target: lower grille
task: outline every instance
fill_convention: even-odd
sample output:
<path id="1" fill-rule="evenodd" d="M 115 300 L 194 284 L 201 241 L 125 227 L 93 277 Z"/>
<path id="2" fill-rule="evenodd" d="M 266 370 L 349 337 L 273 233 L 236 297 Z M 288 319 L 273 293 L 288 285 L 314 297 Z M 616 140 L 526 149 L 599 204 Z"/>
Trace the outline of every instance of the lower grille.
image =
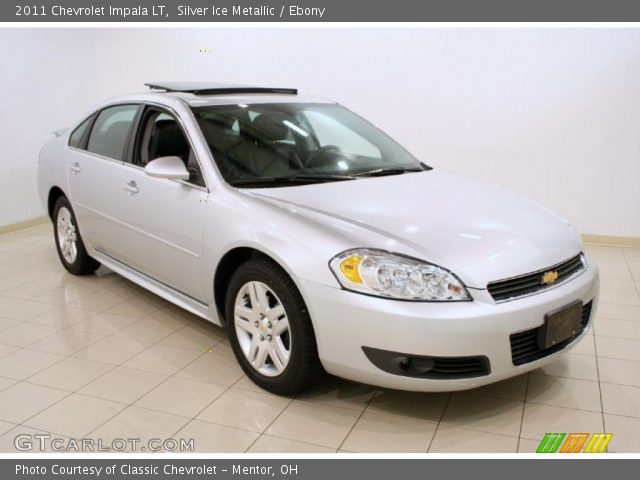
<path id="1" fill-rule="evenodd" d="M 497 302 L 532 294 L 558 284 L 566 280 L 585 268 L 583 261 L 582 253 L 568 260 L 556 265 L 543 270 L 512 278 L 489 283 L 487 288 L 493 299 Z M 555 279 L 549 284 L 543 282 L 543 276 L 548 272 L 555 272 Z"/>
<path id="2" fill-rule="evenodd" d="M 490 371 L 490 364 L 488 358 L 483 356 L 453 357 L 441 357 L 419 356 L 377 349 L 363 346 L 362 350 L 370 361 L 378 368 L 388 373 L 403 376 L 428 379 L 456 379 L 473 378 L 488 375 Z"/>
<path id="3" fill-rule="evenodd" d="M 513 334 L 510 337 L 512 361 L 515 366 L 523 365 L 542 358 L 557 352 L 563 349 L 578 337 L 585 329 L 588 325 L 590 319 L 592 307 L 592 301 L 583 305 L 580 329 L 575 336 L 549 348 L 540 348 L 538 344 L 538 333 L 541 327 L 534 328 L 526 331 Z"/>
<path id="4" fill-rule="evenodd" d="M 439 358 L 433 358 L 435 363 L 428 373 L 429 378 L 453 379 L 456 378 L 470 378 L 487 375 L 489 372 L 489 363 L 487 357 L 443 357 Z"/>

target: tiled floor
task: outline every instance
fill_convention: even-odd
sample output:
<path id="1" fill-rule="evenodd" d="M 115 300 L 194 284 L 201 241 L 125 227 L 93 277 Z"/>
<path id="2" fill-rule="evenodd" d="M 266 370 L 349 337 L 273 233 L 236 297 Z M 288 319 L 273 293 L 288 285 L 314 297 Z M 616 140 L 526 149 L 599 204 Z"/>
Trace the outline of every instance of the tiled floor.
<path id="1" fill-rule="evenodd" d="M 281 398 L 262 391 L 246 380 L 232 355 L 223 331 L 173 306 L 107 270 L 96 276 L 77 278 L 64 272 L 54 251 L 50 225 L 0 236 L 0 452 L 14 451 L 13 440 L 17 434 L 44 432 L 63 438 L 194 438 L 197 451 L 218 452 L 518 452 L 532 452 L 545 432 L 614 432 L 609 451 L 640 453 L 640 249 L 587 246 L 587 250 L 600 264 L 602 276 L 601 301 L 593 333 L 565 358 L 538 371 L 474 391 L 450 394 L 420 394 L 380 390 L 331 378 L 312 391 L 294 398 Z"/>

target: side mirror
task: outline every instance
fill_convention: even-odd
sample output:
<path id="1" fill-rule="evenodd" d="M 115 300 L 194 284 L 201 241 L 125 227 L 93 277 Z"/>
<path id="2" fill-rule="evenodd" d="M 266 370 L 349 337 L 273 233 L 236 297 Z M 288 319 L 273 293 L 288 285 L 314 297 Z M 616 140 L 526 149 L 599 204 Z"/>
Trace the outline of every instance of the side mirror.
<path id="1" fill-rule="evenodd" d="M 152 177 L 168 179 L 187 180 L 191 177 L 182 159 L 176 156 L 168 156 L 166 157 L 160 157 L 151 161 L 145 166 L 144 170 L 146 174 Z"/>

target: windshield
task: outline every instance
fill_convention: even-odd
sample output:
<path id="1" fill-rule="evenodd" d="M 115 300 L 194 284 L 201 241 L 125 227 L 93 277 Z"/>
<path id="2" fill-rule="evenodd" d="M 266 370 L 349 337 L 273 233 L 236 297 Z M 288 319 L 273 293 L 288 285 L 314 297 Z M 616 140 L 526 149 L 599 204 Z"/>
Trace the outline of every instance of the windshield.
<path id="1" fill-rule="evenodd" d="M 388 136 L 366 121 L 345 108 L 335 104 L 307 103 L 241 104 L 192 107 L 193 112 L 223 176 L 231 185 L 249 187 L 290 185 L 354 179 L 359 176 L 397 174 L 428 169 Z"/>

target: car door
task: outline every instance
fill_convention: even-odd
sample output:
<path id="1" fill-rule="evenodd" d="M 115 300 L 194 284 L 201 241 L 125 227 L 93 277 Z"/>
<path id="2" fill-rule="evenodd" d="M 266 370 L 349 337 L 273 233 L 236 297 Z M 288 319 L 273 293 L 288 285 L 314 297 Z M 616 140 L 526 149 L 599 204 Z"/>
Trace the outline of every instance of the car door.
<path id="1" fill-rule="evenodd" d="M 127 104 L 107 107 L 97 112 L 86 120 L 71 134 L 69 142 L 68 171 L 69 194 L 84 241 L 91 248 L 109 253 L 116 229 L 114 223 L 117 210 L 117 184 L 129 136 L 139 105 Z"/>
<path id="2" fill-rule="evenodd" d="M 200 167 L 186 132 L 176 115 L 162 108 L 147 106 L 141 114 L 130 151 L 129 162 L 124 164 L 118 182 L 118 219 L 121 223 L 117 256 L 125 264 L 166 285 L 201 302 L 207 297 L 203 279 L 203 216 L 209 196 Z M 183 159 L 192 176 L 188 181 L 157 178 L 146 175 L 144 168 L 150 161 L 165 156 L 177 156 Z"/>

